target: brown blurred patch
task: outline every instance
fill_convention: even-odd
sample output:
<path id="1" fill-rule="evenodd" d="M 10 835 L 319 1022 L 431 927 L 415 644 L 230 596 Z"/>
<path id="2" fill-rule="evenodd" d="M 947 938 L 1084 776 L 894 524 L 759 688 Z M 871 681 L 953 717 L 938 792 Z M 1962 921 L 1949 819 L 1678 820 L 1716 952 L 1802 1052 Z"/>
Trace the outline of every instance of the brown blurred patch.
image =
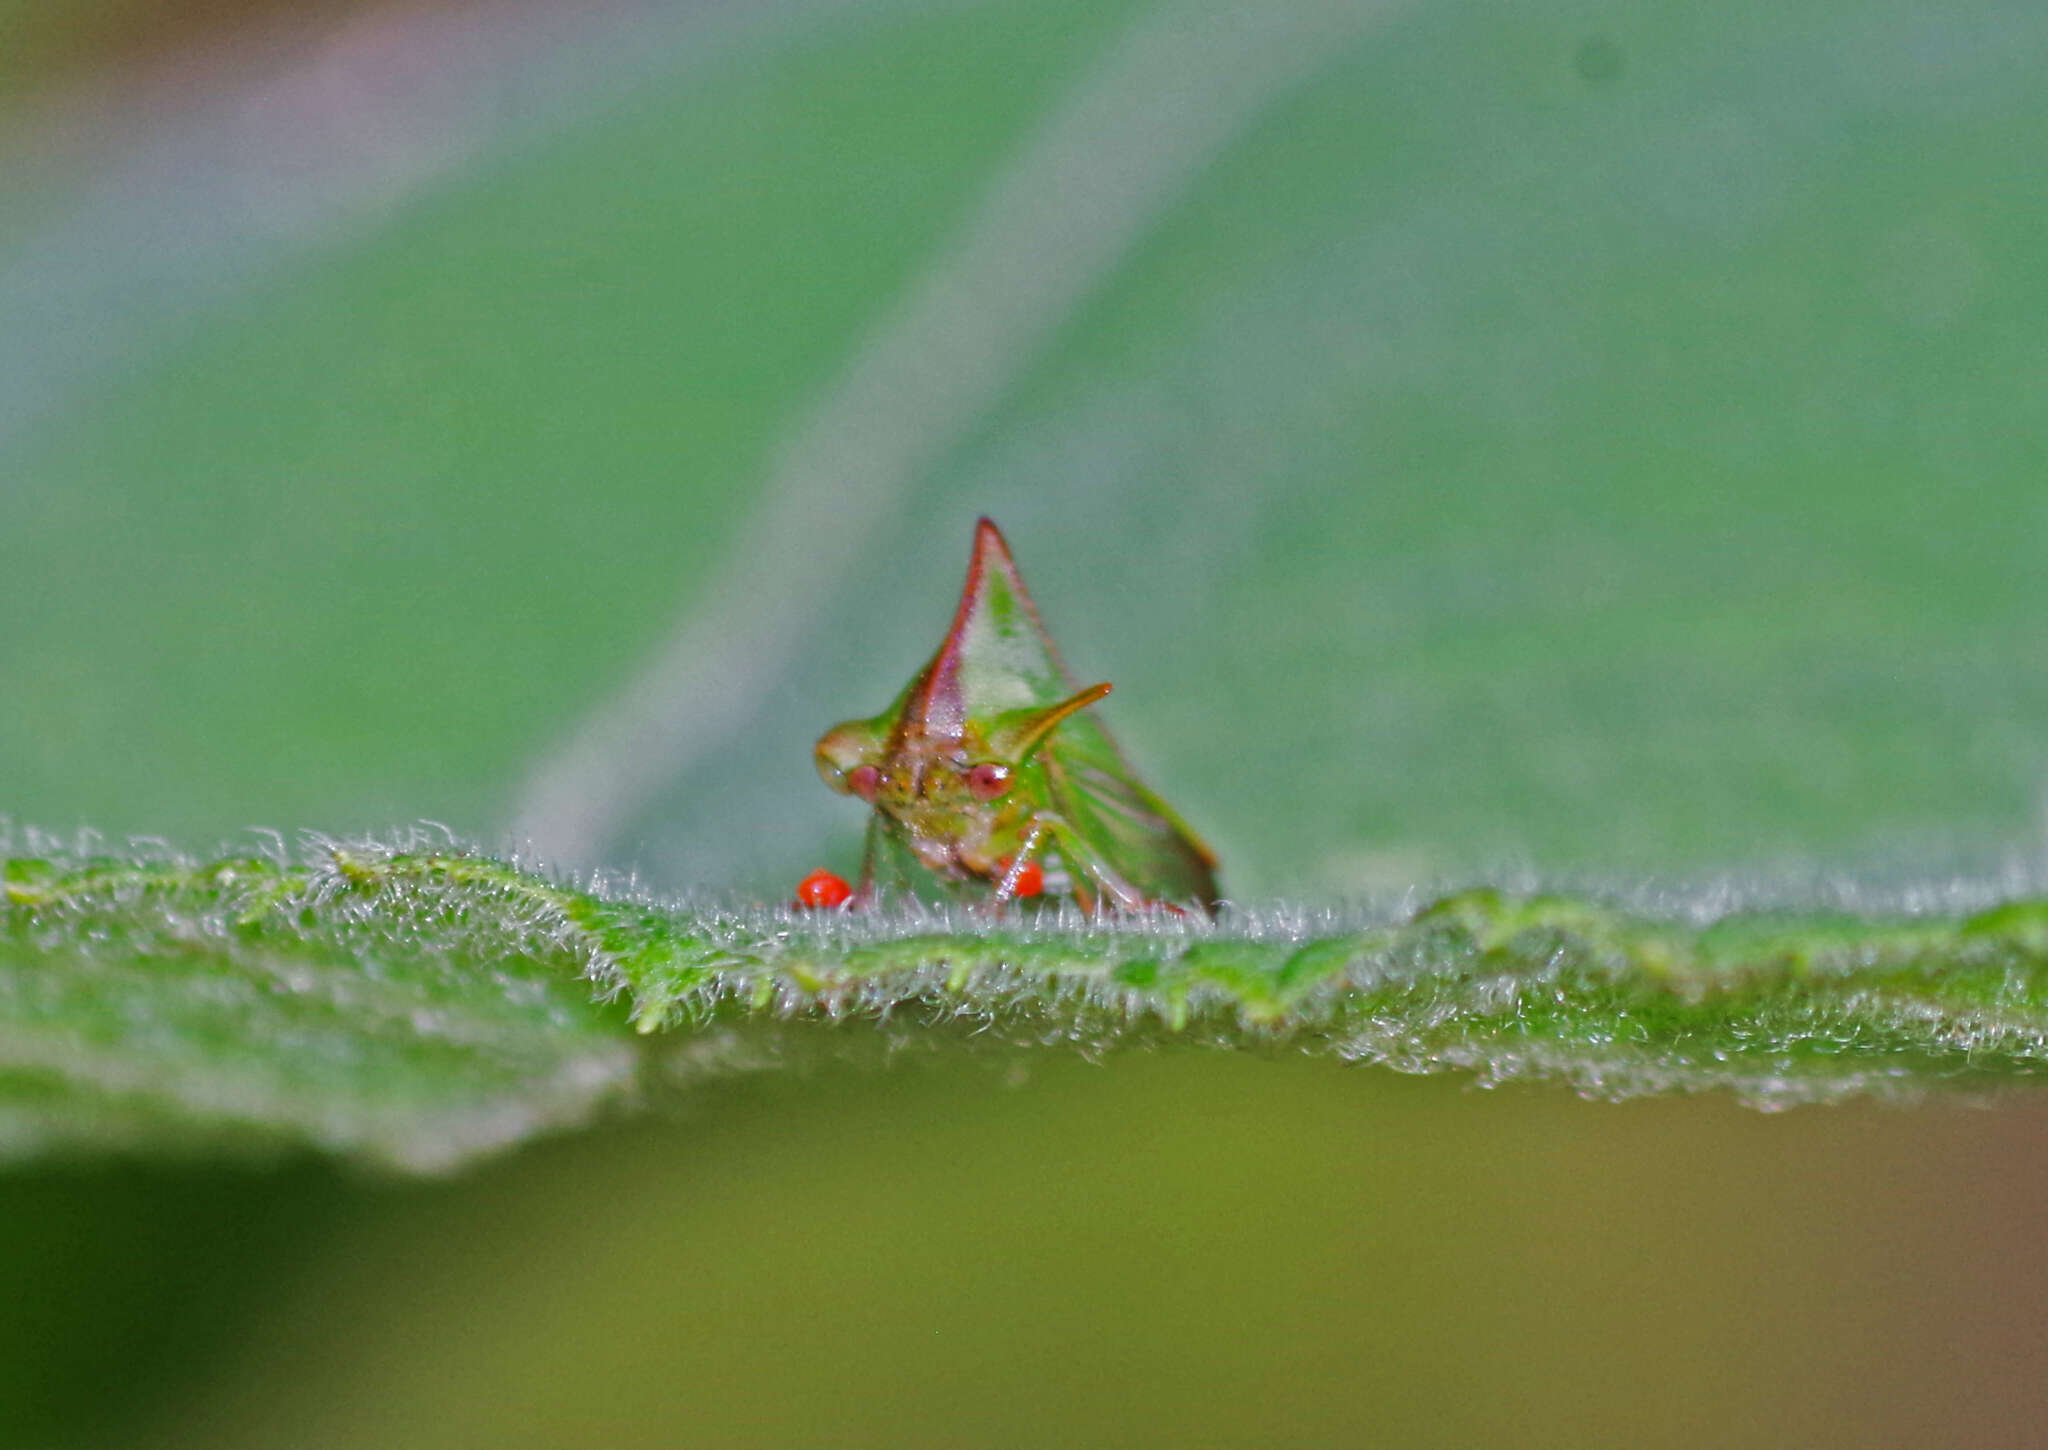
<path id="1" fill-rule="evenodd" d="M 271 50 L 281 34 L 303 35 L 372 10 L 421 11 L 463 4 L 463 0 L 184 0 L 172 6 L 160 0 L 66 0 L 22 6 L 11 15 L 0 11 L 0 83 L 17 92 L 59 88 L 94 76 L 146 68 L 165 58 L 197 50 L 232 50 L 245 46 L 260 55 Z"/>
<path id="2" fill-rule="evenodd" d="M 85 0 L 14 8 L 0 0 L 0 182 L 31 190 L 43 185 L 58 186 L 142 136 L 153 134 L 198 106 L 239 96 L 331 47 L 341 37 L 425 31 L 436 17 L 516 9 L 530 0 L 201 0 L 173 6 L 146 0 L 114 0 L 97 6 Z"/>

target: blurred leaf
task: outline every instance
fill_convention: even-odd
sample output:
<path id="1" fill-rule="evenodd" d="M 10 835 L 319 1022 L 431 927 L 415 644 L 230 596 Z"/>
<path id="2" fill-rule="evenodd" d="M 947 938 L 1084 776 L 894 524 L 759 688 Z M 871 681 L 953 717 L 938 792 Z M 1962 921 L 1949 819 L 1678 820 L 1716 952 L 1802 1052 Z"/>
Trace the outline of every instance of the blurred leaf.
<path id="1" fill-rule="evenodd" d="M 1395 922 L 1279 910 L 1234 912 L 1219 923 L 1168 915 L 1095 922 L 1055 912 L 1011 920 L 918 910 L 863 916 L 669 906 L 617 892 L 574 890 L 485 857 L 322 843 L 310 859 L 7 861 L 0 952 L 0 1133 L 16 1154 L 53 1146 L 300 1143 L 422 1172 L 582 1121 L 629 1096 L 638 1058 L 624 1016 L 590 999 L 626 994 L 641 1034 L 681 1027 L 651 1048 L 676 1078 L 782 1061 L 816 1022 L 847 1024 L 839 1050 L 978 1044 L 1096 1046 L 1173 1037 L 1231 1047 L 1294 1048 L 1415 1071 L 1472 1070 L 1487 1084 L 1518 1078 L 1561 1080 L 1593 1098 L 1724 1087 L 1763 1107 L 2027 1075 L 2048 1067 L 2048 902 L 2014 902 L 1967 918 L 1731 915 L 1702 927 L 1653 920 L 1582 898 L 1464 891 Z"/>

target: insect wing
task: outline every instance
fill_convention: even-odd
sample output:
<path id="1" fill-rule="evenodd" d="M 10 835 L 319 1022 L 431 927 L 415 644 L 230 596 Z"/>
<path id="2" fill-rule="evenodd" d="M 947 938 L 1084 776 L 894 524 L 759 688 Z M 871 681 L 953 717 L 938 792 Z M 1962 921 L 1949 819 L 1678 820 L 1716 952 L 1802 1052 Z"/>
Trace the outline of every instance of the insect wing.
<path id="1" fill-rule="evenodd" d="M 1214 906 L 1218 898 L 1214 856 L 1163 800 L 1134 778 L 1104 726 L 1088 716 L 1077 716 L 1063 723 L 1041 750 L 1053 809 L 1129 883 L 1151 901 Z"/>

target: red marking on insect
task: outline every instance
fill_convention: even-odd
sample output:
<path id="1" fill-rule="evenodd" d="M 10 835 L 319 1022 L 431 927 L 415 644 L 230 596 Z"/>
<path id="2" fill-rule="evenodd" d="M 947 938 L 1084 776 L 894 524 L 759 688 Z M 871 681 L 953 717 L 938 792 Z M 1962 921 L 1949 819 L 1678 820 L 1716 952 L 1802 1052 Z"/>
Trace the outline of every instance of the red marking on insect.
<path id="1" fill-rule="evenodd" d="M 969 791 L 976 799 L 984 802 L 993 800 L 1005 794 L 1010 789 L 1013 772 L 1009 766 L 999 763 L 984 762 L 975 765 L 967 772 L 966 781 Z"/>
<path id="2" fill-rule="evenodd" d="M 798 885 L 794 905 L 799 909 L 830 909 L 842 907 L 849 901 L 853 893 L 849 883 L 836 874 L 822 868 L 812 872 Z"/>
<path id="3" fill-rule="evenodd" d="M 1045 882 L 1043 868 L 1036 859 L 1027 860 L 1016 873 L 1012 894 L 1019 899 L 1037 896 L 1043 894 Z M 1011 858 L 1005 858 L 998 864 L 1006 876 L 1009 871 Z"/>

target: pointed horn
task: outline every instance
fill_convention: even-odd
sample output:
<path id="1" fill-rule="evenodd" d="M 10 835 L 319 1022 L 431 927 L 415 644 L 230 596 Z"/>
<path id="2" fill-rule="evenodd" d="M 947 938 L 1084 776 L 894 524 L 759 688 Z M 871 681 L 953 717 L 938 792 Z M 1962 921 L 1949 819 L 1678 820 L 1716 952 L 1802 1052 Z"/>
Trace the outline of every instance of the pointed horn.
<path id="1" fill-rule="evenodd" d="M 992 741 L 1001 757 L 1013 763 L 1020 763 L 1027 759 L 1064 720 L 1081 710 L 1099 701 L 1112 691 L 1112 686 L 1105 682 L 1089 687 L 1058 703 L 1040 710 L 1017 712 L 1005 723 L 1005 727 Z"/>
<path id="2" fill-rule="evenodd" d="M 1058 666 L 1003 535 L 993 521 L 983 516 L 977 522 L 969 565 L 956 612 L 944 640 L 907 698 L 905 717 L 919 731 L 934 738 L 958 738 L 965 728 L 970 684 L 965 677 L 972 668 L 971 657 L 978 647 L 985 653 L 991 633 L 1017 627 L 1007 623 L 1003 611 L 1018 610 L 1025 616 L 1022 625 L 1035 638 L 1034 650 L 1043 651 L 1048 669 L 1056 675 Z M 992 600 L 1004 601 L 992 610 Z"/>

